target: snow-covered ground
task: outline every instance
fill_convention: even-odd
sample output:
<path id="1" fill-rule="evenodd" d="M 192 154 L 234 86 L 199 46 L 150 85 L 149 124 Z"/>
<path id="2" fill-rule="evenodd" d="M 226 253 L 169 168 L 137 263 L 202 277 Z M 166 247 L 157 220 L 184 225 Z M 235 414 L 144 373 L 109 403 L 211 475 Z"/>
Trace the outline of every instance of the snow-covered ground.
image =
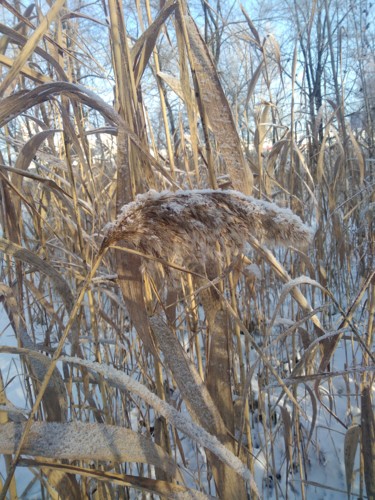
<path id="1" fill-rule="evenodd" d="M 307 445 L 314 414 L 316 411 L 316 420 L 308 449 L 302 458 L 296 457 L 293 442 L 296 438 L 294 434 L 294 425 L 291 436 L 287 433 L 288 419 L 285 413 L 293 420 L 295 409 L 286 396 L 277 403 L 280 390 L 275 383 L 269 387 L 270 403 L 275 406 L 276 417 L 270 417 L 266 409 L 266 427 L 257 408 L 253 408 L 251 415 L 252 437 L 255 455 L 255 479 L 262 498 L 272 500 L 282 498 L 302 498 L 300 468 L 301 462 L 303 467 L 304 489 L 305 499 L 340 500 L 346 497 L 346 481 L 344 459 L 345 454 L 344 443 L 347 430 L 317 402 L 303 384 L 299 384 L 295 394 L 302 412 L 306 412 L 307 420 L 300 416 L 300 426 L 301 440 Z M 349 338 L 341 341 L 335 352 L 331 368 L 333 372 L 339 371 L 343 373 L 321 383 L 322 400 L 346 426 L 360 423 L 360 410 L 359 375 L 355 370 L 361 363 L 361 352 L 355 340 Z M 187 485 L 192 488 L 196 487 L 197 481 L 208 491 L 215 492 L 212 480 L 209 486 L 207 480 L 207 467 L 205 453 L 201 446 L 179 432 L 185 459 L 185 467 L 179 458 L 178 461 L 185 476 Z M 24 387 L 21 364 L 18 356 L 9 354 L 0 353 L 0 366 L 6 393 L 9 402 L 27 415 L 28 404 Z M 141 424 L 146 413 L 151 426 L 155 417 L 154 412 L 148 409 L 140 399 L 139 406 L 134 406 L 130 413 L 130 423 L 133 430 L 144 432 L 147 427 Z M 0 345 L 17 346 L 14 334 L 2 305 L 0 305 Z M 31 471 L 24 467 L 18 467 L 16 471 L 17 489 L 20 496 L 28 486 L 34 477 Z M 352 486 L 353 499 L 359 497 L 359 450 L 357 450 L 354 468 L 354 480 Z M 179 393 L 176 388 L 171 394 L 170 403 L 188 416 L 186 408 L 179 398 Z M 40 499 L 39 481 L 21 498 Z M 256 373 L 251 380 L 253 399 L 259 399 L 259 385 Z M 284 378 L 288 378 L 288 367 L 277 358 L 277 353 L 273 353 L 275 365 L 279 364 L 283 368 Z M 293 464 L 287 464 L 286 452 L 288 439 L 291 446 Z M 4 458 L 0 457 L 0 472 L 4 480 L 6 476 Z M 265 444 L 269 437 L 265 435 L 271 428 L 273 436 L 273 445 Z M 256 353 L 252 350 L 250 364 L 256 360 Z M 136 467 L 129 466 L 130 473 L 136 474 Z M 267 464 L 274 463 L 274 469 L 267 468 Z M 133 490 L 134 498 L 141 497 Z M 272 458 L 264 456 L 272 453 Z M 308 386 L 313 387 L 313 380 Z"/>

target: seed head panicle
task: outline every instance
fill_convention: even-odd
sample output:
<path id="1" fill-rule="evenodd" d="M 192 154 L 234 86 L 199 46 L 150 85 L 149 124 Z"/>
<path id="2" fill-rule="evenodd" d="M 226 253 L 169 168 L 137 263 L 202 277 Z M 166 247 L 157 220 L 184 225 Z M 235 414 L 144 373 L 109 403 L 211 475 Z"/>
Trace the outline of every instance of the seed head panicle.
<path id="1" fill-rule="evenodd" d="M 206 255 L 212 255 L 217 243 L 233 250 L 242 250 L 246 242 L 253 236 L 270 244 L 280 244 L 286 246 L 306 246 L 312 236 L 311 231 L 300 219 L 288 209 L 278 207 L 276 204 L 256 199 L 236 191 L 214 190 L 202 190 L 150 192 L 137 196 L 136 200 L 124 206 L 116 221 L 109 226 L 101 248 L 107 247 L 121 240 L 131 244 L 140 251 L 160 258 L 177 260 L 190 258 L 197 260 L 205 259 Z"/>

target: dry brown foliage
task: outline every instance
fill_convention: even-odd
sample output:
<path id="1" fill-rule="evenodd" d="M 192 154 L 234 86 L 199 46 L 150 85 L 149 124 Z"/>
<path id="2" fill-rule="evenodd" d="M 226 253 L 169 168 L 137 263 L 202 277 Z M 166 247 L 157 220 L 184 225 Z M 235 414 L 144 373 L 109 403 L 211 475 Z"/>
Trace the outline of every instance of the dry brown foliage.
<path id="1" fill-rule="evenodd" d="M 284 498 L 297 492 L 304 498 L 330 490 L 335 494 L 371 498 L 374 485 L 374 419 L 373 415 L 375 286 L 374 279 L 374 174 L 369 131 L 353 132 L 345 121 L 345 89 L 320 107 L 312 123 L 306 121 L 306 92 L 297 89 L 298 43 L 288 73 L 286 57 L 274 36 L 266 36 L 243 8 L 234 23 L 225 21 L 222 10 L 202 1 L 204 22 L 184 0 L 168 0 L 158 9 L 145 0 L 130 4 L 117 0 L 77 5 L 59 0 L 26 7 L 3 0 L 0 13 L 0 225 L 0 292 L 1 310 L 0 355 L 0 500 L 22 498 L 35 494 L 48 498 L 144 498 L 145 493 L 162 498 Z M 346 470 L 332 487 L 331 479 L 342 463 Z M 325 446 L 330 441 L 337 447 L 330 457 Z"/>

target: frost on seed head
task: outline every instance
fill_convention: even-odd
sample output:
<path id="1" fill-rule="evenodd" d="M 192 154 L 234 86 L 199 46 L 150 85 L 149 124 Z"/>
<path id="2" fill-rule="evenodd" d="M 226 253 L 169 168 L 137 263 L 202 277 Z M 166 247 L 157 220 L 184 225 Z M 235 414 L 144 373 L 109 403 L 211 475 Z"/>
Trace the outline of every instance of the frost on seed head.
<path id="1" fill-rule="evenodd" d="M 124 206 L 116 221 L 109 226 L 102 246 L 107 247 L 121 240 L 132 245 L 143 253 L 164 259 L 183 260 L 190 259 L 204 262 L 206 254 L 212 256 L 217 243 L 235 252 L 241 251 L 246 243 L 253 236 L 271 245 L 280 244 L 284 246 L 306 246 L 312 237 L 312 232 L 300 219 L 288 209 L 279 207 L 275 204 L 255 199 L 235 191 L 214 190 L 207 189 L 203 190 L 190 190 L 173 192 L 167 191 L 159 192 L 153 191 L 137 196 L 136 200 Z"/>

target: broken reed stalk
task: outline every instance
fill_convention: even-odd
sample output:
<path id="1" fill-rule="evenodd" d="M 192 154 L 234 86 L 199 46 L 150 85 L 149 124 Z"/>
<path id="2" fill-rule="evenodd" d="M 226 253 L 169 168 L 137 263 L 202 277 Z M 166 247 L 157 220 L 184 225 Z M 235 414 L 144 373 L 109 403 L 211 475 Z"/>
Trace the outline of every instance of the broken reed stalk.
<path id="1" fill-rule="evenodd" d="M 288 209 L 279 207 L 275 204 L 259 200 L 235 191 L 213 190 L 208 189 L 171 192 L 165 191 L 160 193 L 153 191 L 137 196 L 136 200 L 124 206 L 116 221 L 106 226 L 106 234 L 101 247 L 106 248 L 121 240 L 132 245 L 144 253 L 153 255 L 159 258 L 163 257 L 175 262 L 190 260 L 197 262 L 205 262 L 207 256 L 211 256 L 217 242 L 235 252 L 241 251 L 245 245 L 255 235 L 268 243 L 286 246 L 306 246 L 311 239 L 313 233 L 300 219 Z"/>

